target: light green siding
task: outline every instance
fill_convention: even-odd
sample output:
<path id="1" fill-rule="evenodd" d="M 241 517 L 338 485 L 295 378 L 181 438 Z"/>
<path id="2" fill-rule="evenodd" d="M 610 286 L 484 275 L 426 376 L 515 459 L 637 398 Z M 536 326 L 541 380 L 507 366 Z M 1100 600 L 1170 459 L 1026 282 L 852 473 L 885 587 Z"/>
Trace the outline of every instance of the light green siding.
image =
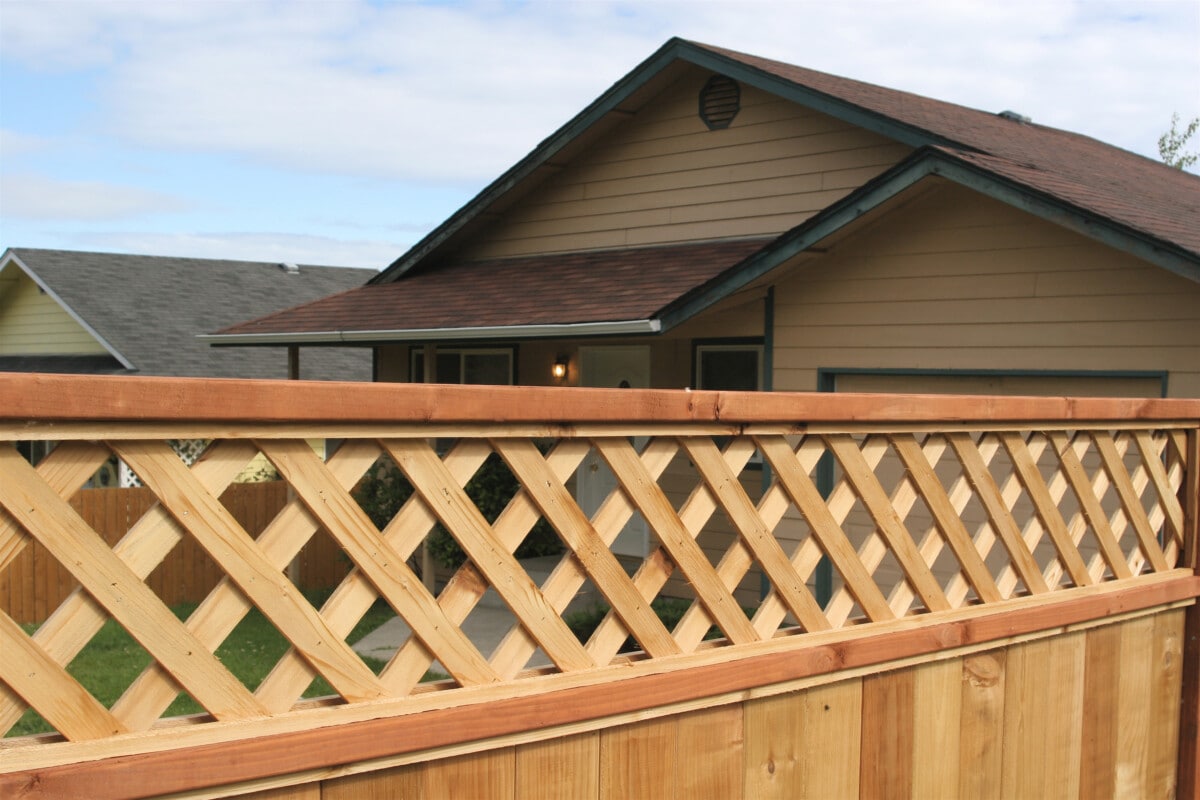
<path id="1" fill-rule="evenodd" d="M 19 269 L 10 264 L 0 276 L 0 355 L 80 355 L 103 354 L 109 352 L 51 296 L 42 292 L 35 282 Z"/>

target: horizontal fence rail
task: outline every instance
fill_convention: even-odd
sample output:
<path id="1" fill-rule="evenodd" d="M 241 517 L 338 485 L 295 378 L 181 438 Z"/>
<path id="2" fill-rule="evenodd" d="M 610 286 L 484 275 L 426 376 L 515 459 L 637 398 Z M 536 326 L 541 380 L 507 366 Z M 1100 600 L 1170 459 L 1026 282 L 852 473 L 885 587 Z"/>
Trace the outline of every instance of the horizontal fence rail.
<path id="1" fill-rule="evenodd" d="M 811 642 L 829 646 L 811 672 L 868 663 L 869 657 L 836 644 L 877 630 L 914 631 L 913 625 L 962 625 L 1008 609 L 1029 614 L 1101 598 L 1113 614 L 1137 603 L 1183 602 L 1196 596 L 1199 401 L 781 394 L 365 385 L 20 376 L 0 376 L 0 576 L 36 542 L 80 585 L 35 631 L 0 612 L 0 731 L 9 732 L 31 710 L 46 720 L 53 733 L 0 739 L 0 774 L 92 759 L 332 725 L 533 692 L 600 686 L 611 677 L 667 675 L 672 669 L 756 658 L 770 676 L 771 658 Z M 113 456 L 130 468 L 155 500 L 118 542 L 109 545 L 71 506 L 72 496 Z M 110 620 L 127 630 L 152 659 L 109 706 L 78 681 L 68 666 Z M 260 683 L 248 686 L 227 668 L 216 651 L 247 614 L 261 614 L 291 645 Z M 223 576 L 182 620 L 147 579 L 183 542 L 202 548 Z M 221 501 L 223 491 L 260 455 L 287 485 L 288 500 L 261 532 L 251 536 Z M 331 538 L 349 566 L 346 579 L 315 605 L 292 581 L 288 568 L 318 532 Z M 351 630 L 380 602 L 401 618 L 410 632 L 382 669 L 373 669 L 346 641 Z M 493 652 L 481 652 L 463 626 L 489 591 L 512 613 L 513 622 Z M 417 571 L 422 544 L 440 532 L 464 558 L 432 592 Z M 491 465 L 515 479 L 494 513 L 481 510 L 471 483 Z M 558 547 L 547 576 L 531 574 L 517 553 L 538 530 Z M 405 487 L 387 512 L 366 505 L 362 489 L 384 475 Z M 580 501 L 580 483 L 598 470 L 609 476 L 605 497 L 592 508 Z M 569 624 L 582 592 L 596 601 L 594 628 L 582 636 Z M 645 531 L 649 544 L 638 558 L 613 548 L 631 524 Z M 55 441 L 50 455 L 33 467 L 8 441 Z M 943 639 L 914 648 L 964 644 L 985 627 L 938 628 Z M 190 467 L 168 444 L 180 438 L 212 442 Z M 205 713 L 172 720 L 165 712 L 184 693 Z M 333 689 L 329 698 L 304 698 L 318 676 Z M 666 597 L 681 610 L 668 621 L 656 609 Z M 333 441 L 325 460 L 313 451 L 313 438 Z M 436 665 L 445 680 L 421 680 Z"/>

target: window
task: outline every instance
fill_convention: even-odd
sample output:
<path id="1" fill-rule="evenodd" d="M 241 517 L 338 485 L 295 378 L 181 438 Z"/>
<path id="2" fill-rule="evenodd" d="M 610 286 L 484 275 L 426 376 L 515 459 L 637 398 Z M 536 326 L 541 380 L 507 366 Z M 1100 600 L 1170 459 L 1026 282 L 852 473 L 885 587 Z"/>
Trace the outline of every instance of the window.
<path id="1" fill-rule="evenodd" d="M 763 385 L 763 346 L 759 340 L 695 343 L 694 366 L 694 385 L 699 389 L 753 391 L 761 390 Z"/>
<path id="2" fill-rule="evenodd" d="M 514 383 L 513 364 L 513 350 L 509 348 L 470 349 L 466 348 L 437 348 L 435 359 L 434 382 L 452 384 L 477 384 L 510 385 Z M 411 352 L 411 378 L 413 382 L 424 382 L 425 368 L 424 351 L 415 347 Z"/>

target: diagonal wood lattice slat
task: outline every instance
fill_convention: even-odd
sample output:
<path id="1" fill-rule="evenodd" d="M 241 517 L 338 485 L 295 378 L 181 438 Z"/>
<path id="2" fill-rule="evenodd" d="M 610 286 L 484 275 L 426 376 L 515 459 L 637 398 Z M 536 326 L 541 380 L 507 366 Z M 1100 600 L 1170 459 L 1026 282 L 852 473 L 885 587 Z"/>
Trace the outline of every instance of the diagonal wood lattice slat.
<path id="1" fill-rule="evenodd" d="M 325 459 L 306 440 L 323 436 L 322 422 L 291 426 L 121 422 L 119 437 L 83 424 L 34 469 L 9 446 L 0 446 L 0 575 L 15 569 L 29 548 L 43 548 L 81 584 L 31 633 L 0 613 L 0 729 L 9 731 L 27 709 L 35 709 L 66 739 L 84 741 L 167 727 L 161 715 L 181 692 L 194 697 L 210 725 L 303 713 L 310 707 L 397 701 L 428 694 L 420 679 L 436 660 L 450 673 L 449 686 L 481 688 L 557 674 L 589 675 L 635 661 L 674 661 L 771 647 L 777 640 L 1003 605 L 1026 595 L 1048 598 L 1174 570 L 1194 546 L 1183 489 L 1196 465 L 1189 462 L 1189 427 L 1176 423 L 1044 421 L 962 424 L 859 422 L 810 430 L 794 421 L 679 419 L 556 424 L 473 420 L 435 426 L 338 422 L 339 447 Z M 82 484 L 113 454 L 130 466 L 158 501 L 112 546 L 68 504 Z M 129 631 L 151 656 L 152 662 L 107 709 L 67 668 L 109 619 Z M 182 622 L 149 588 L 148 577 L 186 540 L 200 544 L 225 575 Z M 288 651 L 254 690 L 235 679 L 214 653 L 250 613 L 259 613 L 289 641 Z M 251 535 L 222 503 L 222 495 L 258 455 L 265 457 L 290 489 L 289 499 L 257 535 Z M 412 630 L 377 676 L 345 640 L 355 624 L 381 600 Z M 321 531 L 347 560 L 346 576 L 317 608 L 294 581 L 288 568 Z M 381 458 L 393 462 L 414 490 L 384 524 L 372 522 L 355 491 Z M 430 591 L 408 562 L 439 529 L 465 551 L 466 563 L 440 574 L 440 586 Z M 471 482 L 489 460 L 499 461 L 517 486 L 496 517 L 486 517 L 472 498 Z M 468 634 L 467 621 L 491 592 L 512 616 L 494 652 L 482 652 Z M 538 524 L 549 526 L 565 548 L 546 577 L 534 577 L 515 554 Z M 591 514 L 579 502 L 580 466 L 592 452 L 613 472 L 614 486 Z M 604 603 L 597 628 L 582 641 L 567 623 L 572 603 L 585 588 Z M 631 519 L 647 525 L 651 547 L 638 558 L 614 552 L 614 544 Z M 166 443 L 200 433 L 212 442 L 194 464 L 185 464 Z M 314 705 L 300 699 L 315 677 L 326 678 L 337 695 Z M 678 623 L 667 626 L 653 608 L 667 598 L 682 605 Z M 830 594 L 818 597 L 817 576 L 825 563 L 831 576 Z M 549 657 L 549 667 L 526 668 L 538 649 Z"/>

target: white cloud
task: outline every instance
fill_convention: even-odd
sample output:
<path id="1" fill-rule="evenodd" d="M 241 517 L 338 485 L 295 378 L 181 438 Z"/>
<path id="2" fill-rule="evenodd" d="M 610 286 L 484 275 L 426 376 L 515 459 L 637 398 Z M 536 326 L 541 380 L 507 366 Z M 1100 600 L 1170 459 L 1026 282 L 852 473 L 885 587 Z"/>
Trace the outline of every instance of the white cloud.
<path id="1" fill-rule="evenodd" d="M 111 66 L 101 83 L 107 131 L 139 146 L 232 154 L 287 168 L 416 179 L 478 182 L 497 175 L 674 34 L 997 111 L 1012 107 L 1048 124 L 1072 127 L 1128 147 L 1150 148 L 1174 109 L 1196 99 L 1195 75 L 1200 68 L 1200 9 L 1188 2 L 1104 4 L 1091 2 L 917 2 L 778 3 L 726 2 L 456 4 L 280 3 L 84 3 L 74 6 L 16 3 L 15 21 L 6 19 L 4 45 L 30 64 Z"/>
<path id="2" fill-rule="evenodd" d="M 29 135 L 6 129 L 0 129 L 0 159 L 8 160 L 25 155 L 45 151 L 50 147 L 50 143 L 43 137 Z"/>
<path id="3" fill-rule="evenodd" d="M 0 176 L 0 208 L 7 219 L 35 220 L 69 246 L 174 254 L 382 266 L 439 221 L 443 207 L 494 179 L 674 35 L 994 111 L 1014 109 L 1041 123 L 1076 130 L 1153 157 L 1155 145 L 1176 110 L 1185 120 L 1200 114 L 1200 5 L 1193 0 L 1012 0 L 1002 3 L 967 0 L 725 1 L 453 2 L 158 2 L 154 0 L 3 0 L 0 60 L 45 81 L 7 95 L 0 144 L 7 175 Z M 321 172 L 320 181 L 290 180 L 280 185 L 326 187 L 338 196 L 281 189 L 270 202 L 272 175 Z M 171 185 L 172 196 L 130 185 L 134 173 Z M 56 88 L 69 82 L 75 107 L 52 114 Z M 182 231 L 248 230 L 244 233 L 164 234 L 164 224 Z M 275 234 L 292 220 L 307 235 Z M 11 224 L 8 235 L 49 236 Z M 354 193 L 359 176 L 369 176 L 370 191 Z M 43 174 L 73 175 L 74 181 L 54 181 Z M 193 210 L 165 220 L 156 213 Z"/>
<path id="4" fill-rule="evenodd" d="M 148 214 L 185 211 L 189 205 L 183 198 L 136 187 L 117 185 L 96 181 L 66 181 L 31 173 L 0 175 L 0 208 L 6 218 L 41 220 L 63 220 L 82 221 L 113 220 L 136 217 Z"/>

